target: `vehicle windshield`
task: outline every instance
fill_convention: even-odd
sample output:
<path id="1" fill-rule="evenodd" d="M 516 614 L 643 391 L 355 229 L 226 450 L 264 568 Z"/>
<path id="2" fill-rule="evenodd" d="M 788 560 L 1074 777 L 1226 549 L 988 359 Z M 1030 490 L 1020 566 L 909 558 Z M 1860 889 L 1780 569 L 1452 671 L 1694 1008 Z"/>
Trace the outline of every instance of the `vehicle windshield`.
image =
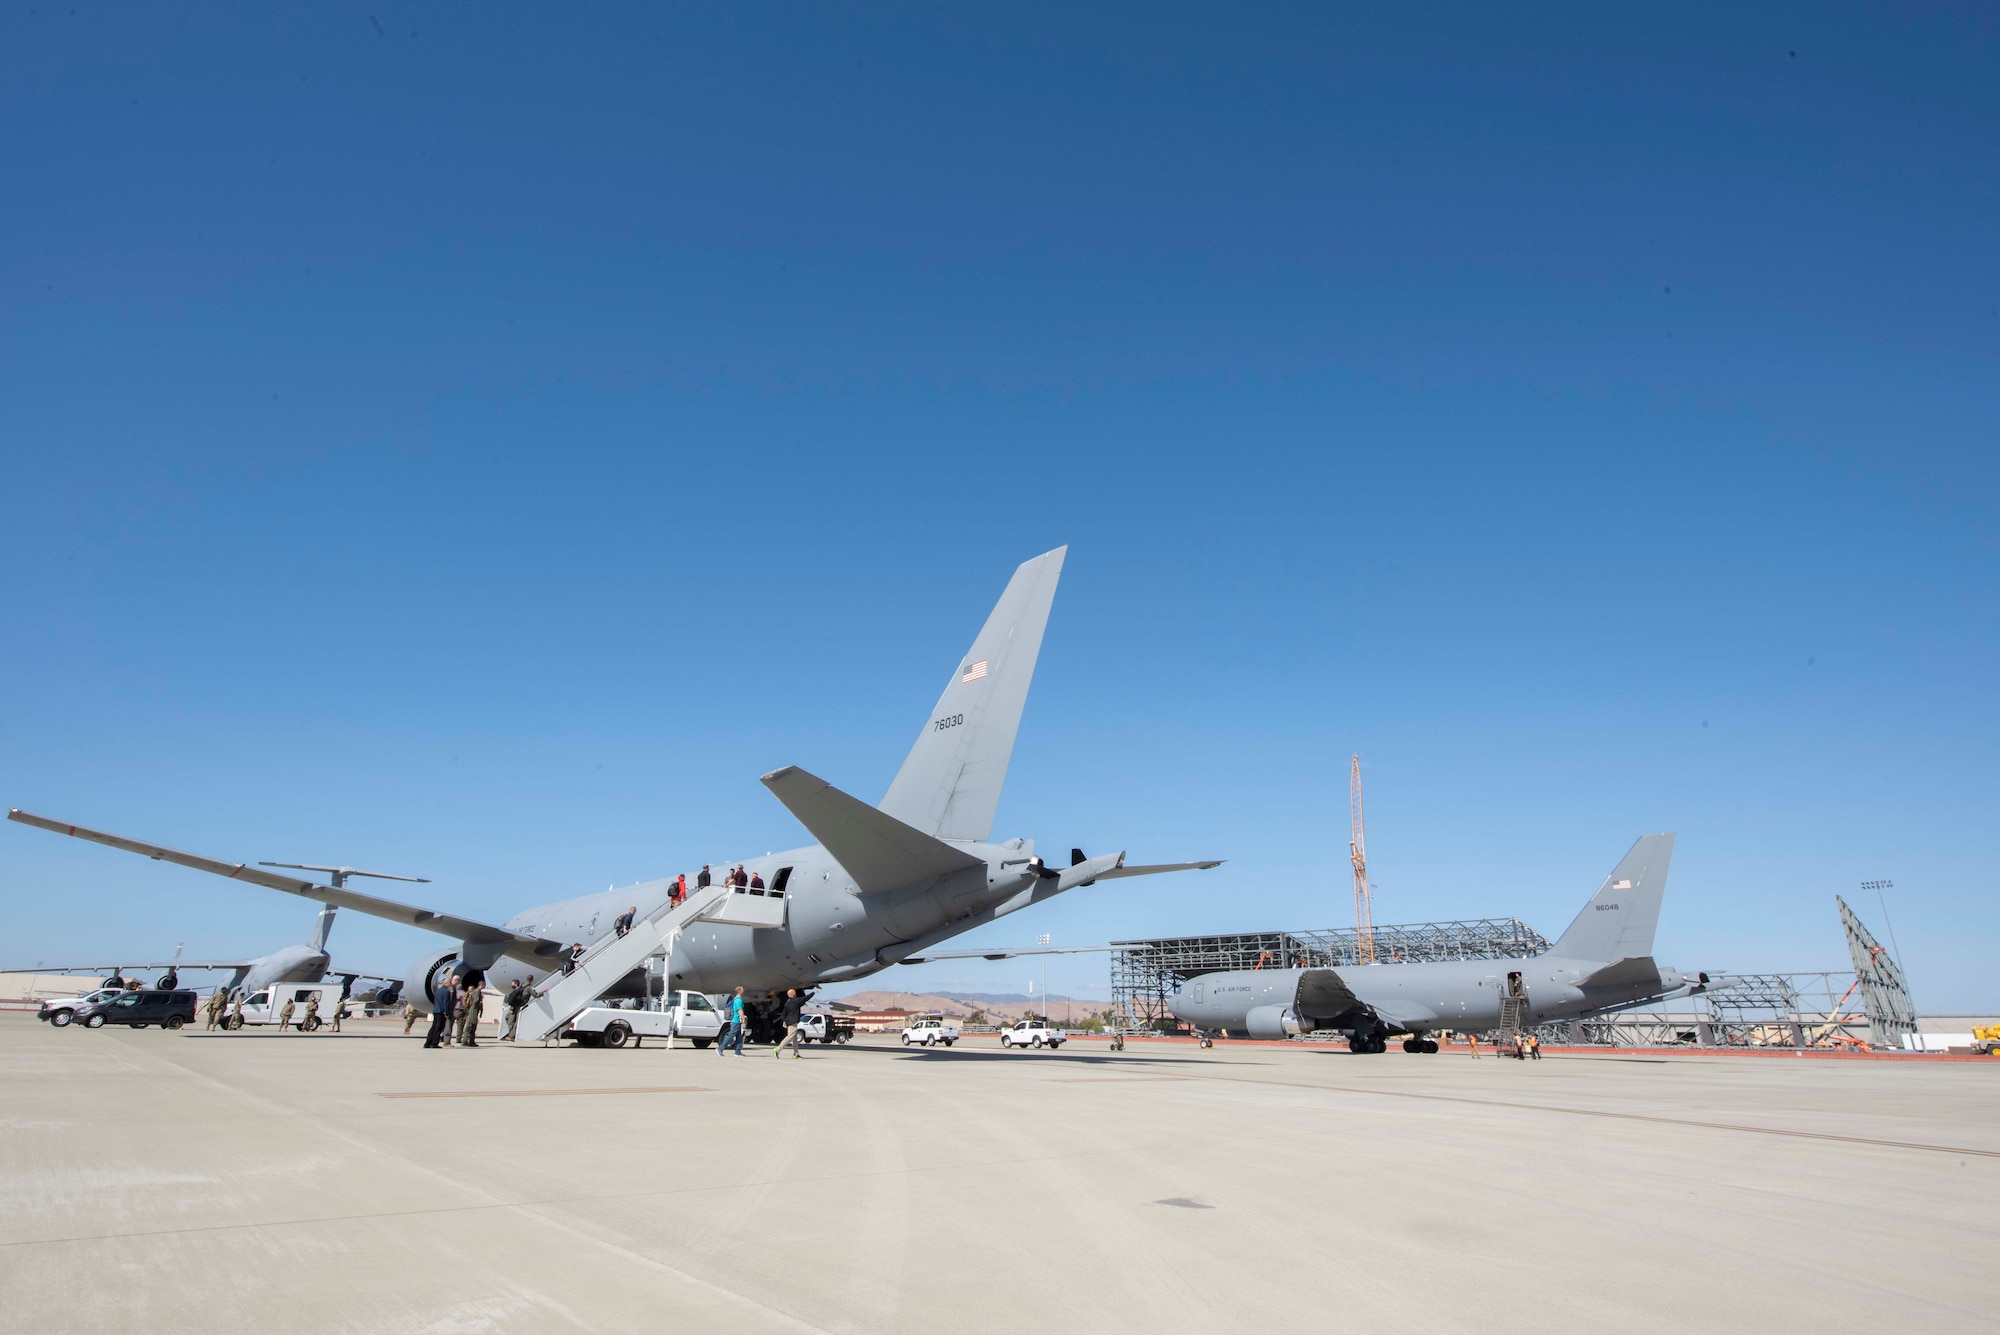
<path id="1" fill-rule="evenodd" d="M 139 999 L 136 994 L 128 994 L 118 998 L 114 1004 L 122 1006 L 133 1006 L 137 1005 Z"/>

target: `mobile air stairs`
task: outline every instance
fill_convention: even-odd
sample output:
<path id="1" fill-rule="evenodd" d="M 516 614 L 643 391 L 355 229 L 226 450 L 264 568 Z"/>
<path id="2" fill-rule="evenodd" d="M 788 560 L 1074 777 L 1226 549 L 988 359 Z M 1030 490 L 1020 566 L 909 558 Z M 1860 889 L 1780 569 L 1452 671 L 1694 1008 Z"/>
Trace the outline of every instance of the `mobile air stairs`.
<path id="1" fill-rule="evenodd" d="M 599 941 L 566 971 L 553 974 L 541 982 L 519 1014 L 515 1040 L 523 1045 L 558 1035 L 569 1022 L 649 958 L 664 952 L 669 963 L 681 933 L 698 922 L 761 928 L 784 927 L 787 903 L 782 892 L 733 888 L 725 884 L 695 889 L 678 905 L 664 904 L 636 923 L 623 937 L 614 934 Z"/>
<path id="2" fill-rule="evenodd" d="M 1502 999 L 1500 1028 L 1495 1043 L 1496 1051 L 1501 1055 L 1520 1057 L 1524 1055 L 1522 1049 L 1523 1021 L 1527 1004 L 1521 972 L 1510 972 L 1507 976 L 1506 988 Z"/>

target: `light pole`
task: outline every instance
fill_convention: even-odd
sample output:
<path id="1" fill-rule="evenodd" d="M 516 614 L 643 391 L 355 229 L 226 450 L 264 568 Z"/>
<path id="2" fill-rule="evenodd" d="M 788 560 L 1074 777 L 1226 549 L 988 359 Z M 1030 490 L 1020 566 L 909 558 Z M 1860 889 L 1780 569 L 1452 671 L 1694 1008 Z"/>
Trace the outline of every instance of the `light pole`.
<path id="1" fill-rule="evenodd" d="M 1046 977 L 1047 954 L 1042 956 L 1042 995 L 1045 1012 L 1048 1008 L 1049 998 Z M 1037 941 L 1038 946 L 1045 947 L 1049 946 L 1052 937 L 1047 933 L 1043 933 L 1038 936 Z M 1049 1017 L 1045 1015 L 1045 1020 Z"/>

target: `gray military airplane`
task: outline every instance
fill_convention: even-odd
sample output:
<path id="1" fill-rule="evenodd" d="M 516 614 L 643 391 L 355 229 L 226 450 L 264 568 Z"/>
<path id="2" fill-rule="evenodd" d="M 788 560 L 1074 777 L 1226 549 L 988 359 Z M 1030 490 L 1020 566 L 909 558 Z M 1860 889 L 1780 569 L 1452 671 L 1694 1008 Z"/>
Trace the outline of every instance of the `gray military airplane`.
<path id="1" fill-rule="evenodd" d="M 697 922 L 681 936 L 668 968 L 673 987 L 715 992 L 740 984 L 752 993 L 862 978 L 951 937 L 1094 881 L 1220 865 L 1210 861 L 1127 867 L 1123 852 L 1046 866 L 1028 838 L 989 843 L 995 813 L 1067 548 L 1058 548 L 1019 566 L 968 653 L 953 667 L 942 695 L 879 806 L 870 806 L 796 766 L 766 774 L 762 781 L 819 843 L 793 851 L 728 862 L 762 878 L 770 893 L 789 901 L 781 930 Z M 404 992 L 422 1007 L 446 971 L 489 971 L 537 981 L 560 966 L 572 943 L 590 944 L 610 934 L 627 906 L 644 918 L 667 902 L 671 877 L 546 904 L 495 925 L 126 838 L 12 810 L 12 820 L 454 937 L 453 946 L 424 953 L 404 976 Z M 605 995 L 639 996 L 655 984 L 638 968 Z"/>
<path id="2" fill-rule="evenodd" d="M 1507 999 L 1519 1000 L 1522 1028 L 1548 1020 L 1644 1003 L 1703 989 L 1706 974 L 1687 975 L 1655 964 L 1652 947 L 1675 837 L 1672 833 L 1640 837 L 1551 949 L 1531 958 L 1220 971 L 1188 978 L 1168 1001 L 1173 1014 L 1203 1032 L 1232 1031 L 1258 1038 L 1282 1038 L 1316 1030 L 1346 1030 L 1353 1051 L 1381 1053 L 1391 1033 L 1406 1033 L 1405 1051 L 1436 1052 L 1435 1030 L 1481 1031 L 1499 1026 Z"/>
<path id="3" fill-rule="evenodd" d="M 380 975 L 334 968 L 326 945 L 337 908 L 331 904 L 321 906 L 309 942 L 286 946 L 248 960 L 186 960 L 178 948 L 166 963 L 133 963 L 43 966 L 32 972 L 54 974 L 112 972 L 104 981 L 105 986 L 122 985 L 124 972 L 162 970 L 153 986 L 164 991 L 180 987 L 180 972 L 230 972 L 231 978 L 222 986 L 225 991 L 254 992 L 274 984 L 294 982 L 318 982 L 329 977 L 339 978 L 350 992 L 359 979 L 387 985 L 370 991 L 369 999 L 392 1005 L 398 998 L 399 982 Z M 332 870 L 349 875 L 387 875 L 342 868 Z M 419 880 L 423 878 L 391 877 L 400 880 Z"/>

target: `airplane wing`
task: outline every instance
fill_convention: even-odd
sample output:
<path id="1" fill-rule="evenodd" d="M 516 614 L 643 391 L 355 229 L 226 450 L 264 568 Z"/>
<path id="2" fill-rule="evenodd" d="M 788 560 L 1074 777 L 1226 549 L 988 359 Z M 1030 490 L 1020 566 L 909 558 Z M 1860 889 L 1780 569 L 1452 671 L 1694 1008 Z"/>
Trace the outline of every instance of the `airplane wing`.
<path id="1" fill-rule="evenodd" d="M 234 864 L 37 816 L 12 808 L 7 815 L 9 820 L 236 880 L 252 883 L 307 899 L 414 926 L 473 943 L 501 945 L 508 954 L 527 961 L 552 960 L 568 948 L 561 943 L 458 917 L 311 881 L 285 876 L 248 864 Z"/>
<path id="2" fill-rule="evenodd" d="M 980 959 L 997 960 L 1021 956 L 1050 955 L 1073 953 L 1098 953 L 1121 949 L 1139 949 L 1144 947 L 1108 945 L 1094 945 L 1081 947 L 1036 947 L 1014 948 L 970 949 L 942 951 L 929 951 L 897 961 L 902 964 L 919 964 L 931 961 L 954 959 Z"/>
<path id="3" fill-rule="evenodd" d="M 1169 864 L 1125 866 L 1100 873 L 1095 879 L 1104 880 L 1191 870 L 1204 870 L 1220 866 L 1224 860 L 1212 860 Z"/>
<path id="4" fill-rule="evenodd" d="M 0 973 L 46 973 L 51 974 L 104 972 L 110 970 L 148 971 L 153 970 L 215 970 L 247 968 L 256 961 L 192 961 L 182 960 L 153 963 L 126 961 L 104 964 L 39 966 L 0 969 Z"/>

